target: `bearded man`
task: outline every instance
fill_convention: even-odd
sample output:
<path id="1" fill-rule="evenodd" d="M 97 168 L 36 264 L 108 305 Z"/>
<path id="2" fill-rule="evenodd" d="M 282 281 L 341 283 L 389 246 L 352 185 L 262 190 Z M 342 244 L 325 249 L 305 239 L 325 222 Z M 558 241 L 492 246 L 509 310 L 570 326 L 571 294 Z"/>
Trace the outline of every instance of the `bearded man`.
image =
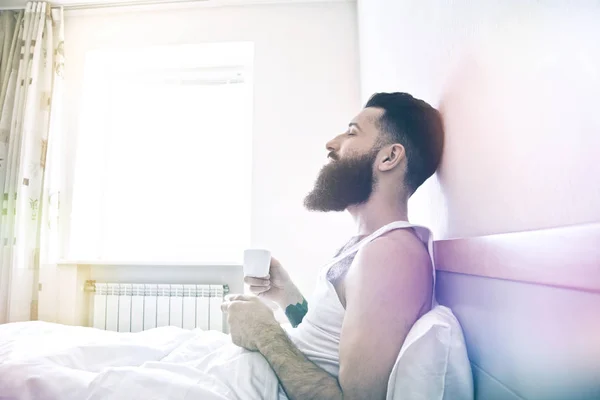
<path id="1" fill-rule="evenodd" d="M 279 378 L 281 397 L 293 399 L 385 399 L 389 376 L 404 341 L 414 323 L 433 306 L 434 275 L 430 251 L 431 235 L 427 229 L 409 224 L 407 216 L 407 202 L 416 189 L 437 170 L 443 147 L 443 128 L 439 112 L 425 102 L 405 93 L 377 93 L 370 98 L 365 107 L 349 124 L 345 132 L 336 136 L 326 144 L 330 162 L 323 167 L 312 190 L 305 199 L 305 206 L 312 211 L 347 211 L 355 221 L 356 233 L 319 274 L 315 291 L 309 304 L 279 262 L 272 258 L 269 275 L 263 278 L 244 278 L 254 295 L 231 295 L 222 307 L 227 312 L 233 343 L 251 350 L 259 351 L 267 360 Z M 270 308 L 260 301 L 261 297 L 275 302 L 284 309 L 293 328 L 285 329 L 277 323 Z"/>

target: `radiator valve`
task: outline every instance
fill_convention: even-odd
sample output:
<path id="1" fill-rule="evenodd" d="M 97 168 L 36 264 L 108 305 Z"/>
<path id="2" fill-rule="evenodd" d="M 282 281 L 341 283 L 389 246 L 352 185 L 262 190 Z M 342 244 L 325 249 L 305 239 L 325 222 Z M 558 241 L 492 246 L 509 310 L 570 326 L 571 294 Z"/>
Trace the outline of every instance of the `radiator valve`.
<path id="1" fill-rule="evenodd" d="M 86 292 L 95 292 L 96 290 L 96 281 L 94 280 L 87 280 L 85 281 L 84 290 Z"/>

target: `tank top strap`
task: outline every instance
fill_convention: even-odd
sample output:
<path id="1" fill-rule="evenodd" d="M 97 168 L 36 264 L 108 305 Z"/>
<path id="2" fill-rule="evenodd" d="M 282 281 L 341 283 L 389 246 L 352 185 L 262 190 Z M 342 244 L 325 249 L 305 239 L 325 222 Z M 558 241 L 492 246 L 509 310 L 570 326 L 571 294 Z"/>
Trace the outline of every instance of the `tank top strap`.
<path id="1" fill-rule="evenodd" d="M 385 225 L 347 249 L 342 250 L 340 254 L 335 257 L 321 269 L 323 277 L 331 267 L 347 257 L 348 257 L 356 253 L 365 246 L 379 237 L 393 230 L 411 228 L 422 242 L 427 245 L 427 249 L 431 260 L 433 279 L 433 295 L 432 304 L 436 305 L 435 296 L 435 282 L 436 278 L 435 269 L 435 264 L 433 240 L 433 236 L 430 230 L 423 226 L 411 224 L 409 221 L 395 221 Z"/>
<path id="2" fill-rule="evenodd" d="M 377 238 L 393 230 L 402 228 L 413 227 L 413 225 L 406 221 L 395 221 L 384 226 L 380 228 L 374 232 L 348 248 L 343 250 L 335 257 L 324 266 L 323 269 L 327 269 L 341 260 L 359 251 L 363 247 Z"/>

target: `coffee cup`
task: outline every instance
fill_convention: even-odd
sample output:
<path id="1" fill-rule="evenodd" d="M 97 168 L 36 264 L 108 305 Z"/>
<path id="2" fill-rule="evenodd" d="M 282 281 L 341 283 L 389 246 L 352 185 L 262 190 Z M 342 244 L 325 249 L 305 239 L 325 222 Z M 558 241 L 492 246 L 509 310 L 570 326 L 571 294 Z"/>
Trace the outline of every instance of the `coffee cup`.
<path id="1" fill-rule="evenodd" d="M 244 251 L 243 270 L 245 276 L 256 277 L 262 278 L 268 275 L 270 269 L 271 255 L 270 251 L 263 249 L 248 249 Z"/>

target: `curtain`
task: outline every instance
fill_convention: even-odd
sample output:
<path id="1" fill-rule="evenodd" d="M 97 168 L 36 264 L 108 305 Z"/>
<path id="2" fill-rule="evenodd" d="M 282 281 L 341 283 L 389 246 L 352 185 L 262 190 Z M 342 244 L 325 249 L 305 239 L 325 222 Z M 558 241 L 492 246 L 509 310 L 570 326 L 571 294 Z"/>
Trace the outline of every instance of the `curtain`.
<path id="1" fill-rule="evenodd" d="M 61 8 L 52 10 L 47 2 L 28 2 L 24 11 L 4 11 L 0 16 L 0 77 L 1 81 L 0 104 L 0 189 L 3 195 L 0 219 L 0 323 L 38 319 L 38 302 L 40 291 L 40 268 L 54 268 L 57 255 L 58 237 L 58 199 L 60 183 L 60 119 L 63 65 L 63 21 Z"/>

